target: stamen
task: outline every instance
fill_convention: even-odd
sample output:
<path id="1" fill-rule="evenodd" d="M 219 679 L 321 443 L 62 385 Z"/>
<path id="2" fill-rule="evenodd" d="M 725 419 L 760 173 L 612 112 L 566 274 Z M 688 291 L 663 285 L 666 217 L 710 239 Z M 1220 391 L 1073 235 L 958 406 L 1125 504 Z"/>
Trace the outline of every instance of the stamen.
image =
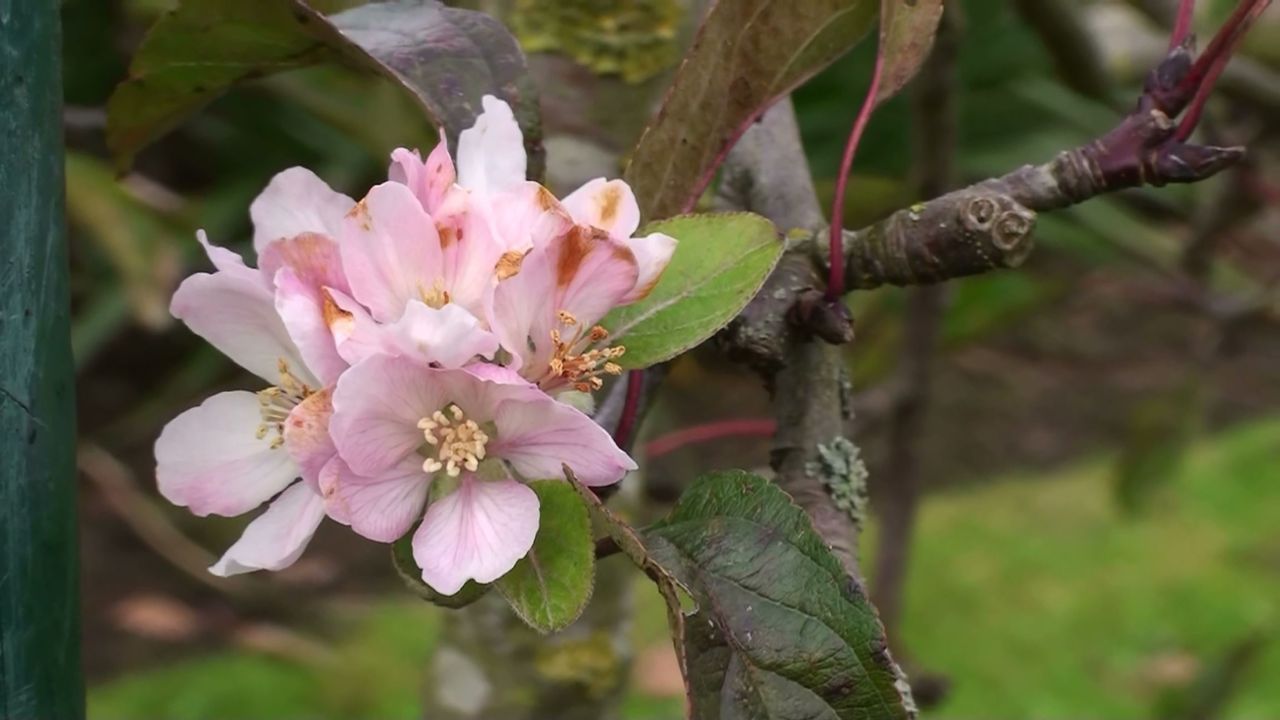
<path id="1" fill-rule="evenodd" d="M 291 411 L 300 403 L 315 392 L 291 373 L 287 361 L 280 358 L 277 367 L 280 378 L 279 385 L 269 387 L 257 393 L 262 423 L 256 428 L 255 437 L 263 441 L 273 430 L 275 434 L 270 441 L 270 449 L 276 449 L 284 445 L 284 425 Z"/>
<path id="2" fill-rule="evenodd" d="M 607 340 L 609 332 L 599 325 L 587 329 L 569 311 L 561 310 L 556 313 L 562 327 L 549 330 L 553 351 L 548 363 L 548 371 L 539 382 L 544 388 L 568 385 L 582 392 L 589 392 L 600 389 L 603 384 L 600 374 L 619 375 L 623 369 L 614 361 L 626 351 L 622 346 L 586 349 Z M 571 331 L 571 337 L 566 341 L 565 333 Z"/>
<path id="3" fill-rule="evenodd" d="M 443 470 L 451 477 L 458 477 L 464 469 L 475 473 L 481 461 L 485 459 L 489 437 L 474 420 L 468 419 L 462 409 L 454 403 L 447 406 L 449 416 L 438 409 L 428 418 L 422 418 L 416 426 L 423 430 L 425 443 L 437 449 L 434 457 L 428 457 L 422 464 L 423 472 L 432 473 Z"/>

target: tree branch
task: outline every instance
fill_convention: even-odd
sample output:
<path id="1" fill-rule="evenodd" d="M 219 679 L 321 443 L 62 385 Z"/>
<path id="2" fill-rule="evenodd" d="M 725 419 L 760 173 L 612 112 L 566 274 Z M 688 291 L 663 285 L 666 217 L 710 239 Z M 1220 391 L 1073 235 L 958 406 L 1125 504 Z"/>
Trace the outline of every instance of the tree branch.
<path id="1" fill-rule="evenodd" d="M 1174 49 L 1150 75 L 1137 107 L 1112 130 L 1092 142 L 1060 154 L 1049 163 L 1027 166 L 898 212 L 881 222 L 845 237 L 845 280 L 848 288 L 867 289 L 887 284 L 910 285 L 928 284 L 1021 264 L 1033 247 L 1031 233 L 1037 212 L 1064 208 L 1103 194 L 1136 187 L 1195 182 L 1208 178 L 1241 159 L 1244 148 L 1197 145 L 1178 140 L 1173 119 L 1192 101 L 1205 78 L 1194 75 L 1190 49 L 1185 46 Z M 826 263 L 820 251 L 826 244 L 820 236 L 810 250 L 816 262 Z"/>
<path id="2" fill-rule="evenodd" d="M 848 409 L 848 389 L 840 347 L 821 341 L 797 321 L 792 305 L 804 289 L 821 313 L 828 306 L 820 301 L 823 279 L 806 243 L 794 243 L 757 296 L 721 336 L 729 351 L 759 371 L 772 392 L 772 411 L 778 426 L 771 455 L 777 482 L 808 512 L 817 530 L 855 579 L 860 579 L 857 556 L 858 523 L 853 514 L 836 506 L 829 489 L 835 486 L 864 487 L 865 479 L 854 447 L 843 435 Z M 782 100 L 741 138 L 726 161 L 718 203 L 756 211 L 768 217 L 780 228 L 820 228 L 825 222 L 808 168 L 790 100 Z M 827 317 L 834 327 L 840 326 L 840 318 Z M 852 335 L 846 316 L 843 334 Z"/>

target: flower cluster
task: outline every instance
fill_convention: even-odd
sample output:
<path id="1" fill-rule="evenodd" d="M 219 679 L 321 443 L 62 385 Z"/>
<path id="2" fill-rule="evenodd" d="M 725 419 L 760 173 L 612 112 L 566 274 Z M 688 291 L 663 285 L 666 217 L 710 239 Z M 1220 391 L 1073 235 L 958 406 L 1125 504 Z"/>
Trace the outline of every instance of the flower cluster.
<path id="1" fill-rule="evenodd" d="M 442 594 L 455 594 L 467 580 L 490 583 L 509 571 L 531 546 L 540 520 L 538 498 L 524 480 L 561 477 L 567 464 L 587 486 L 611 485 L 636 465 L 566 394 L 598 390 L 604 375 L 619 373 L 620 348 L 597 323 L 610 309 L 644 297 L 674 252 L 675 240 L 662 234 L 632 237 L 639 224 L 638 205 L 624 181 L 595 179 L 560 201 L 541 185 L 525 180 L 526 158 L 520 131 L 507 104 L 486 96 L 483 115 L 459 137 L 456 168 L 443 142 L 425 159 L 404 148 L 393 153 L 388 178 L 356 203 L 301 167 L 277 175 L 250 207 L 258 267 L 198 236 L 216 270 L 187 277 L 173 297 L 171 312 L 198 334 L 267 384 L 266 390 L 221 392 L 169 422 L 156 443 L 158 488 L 167 499 L 200 515 L 239 515 L 269 504 L 210 571 L 222 575 L 286 567 L 296 560 L 326 516 L 373 540 L 392 543 L 420 523 L 411 540 L 425 582 Z"/>

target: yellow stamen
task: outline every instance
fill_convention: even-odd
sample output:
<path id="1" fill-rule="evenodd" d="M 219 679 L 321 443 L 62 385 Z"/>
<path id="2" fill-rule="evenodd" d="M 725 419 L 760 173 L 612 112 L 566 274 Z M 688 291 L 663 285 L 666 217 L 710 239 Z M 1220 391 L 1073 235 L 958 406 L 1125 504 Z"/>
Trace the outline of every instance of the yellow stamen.
<path id="1" fill-rule="evenodd" d="M 439 410 L 419 420 L 417 427 L 423 431 L 425 442 L 436 449 L 435 457 L 425 459 L 422 466 L 425 472 L 432 473 L 443 470 L 451 477 L 458 477 L 464 469 L 475 472 L 486 456 L 489 437 L 474 420 L 468 419 L 460 406 L 452 404 L 447 407 L 450 416 Z"/>

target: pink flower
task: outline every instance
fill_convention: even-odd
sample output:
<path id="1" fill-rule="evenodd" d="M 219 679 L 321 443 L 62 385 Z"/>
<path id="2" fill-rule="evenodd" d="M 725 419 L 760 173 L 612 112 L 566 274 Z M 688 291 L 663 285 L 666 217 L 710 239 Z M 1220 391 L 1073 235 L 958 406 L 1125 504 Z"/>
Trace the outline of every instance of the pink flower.
<path id="1" fill-rule="evenodd" d="M 155 445 L 158 487 L 164 498 L 199 515 L 241 515 L 271 500 L 270 506 L 247 527 L 243 535 L 210 570 L 223 576 L 260 569 L 277 570 L 292 564 L 303 551 L 324 515 L 324 501 L 318 490 L 318 471 L 335 453 L 327 428 L 331 407 L 328 393 L 275 309 L 279 300 L 294 298 L 292 290 L 274 291 L 264 272 L 246 267 L 237 254 L 206 244 L 206 249 L 218 272 L 194 275 L 185 280 L 174 295 L 171 312 L 229 357 L 272 385 L 259 393 L 236 391 L 220 393 L 178 416 L 165 427 Z M 272 241 L 264 251 L 264 265 L 269 252 L 282 264 L 276 275 L 290 274 L 300 294 L 310 272 L 286 256 L 322 236 L 301 235 L 293 239 Z"/>
<path id="2" fill-rule="evenodd" d="M 334 413 L 329 428 L 340 455 L 324 467 L 321 483 L 335 518 L 349 523 L 358 534 L 387 543 L 404 535 L 419 517 L 423 519 L 411 542 L 425 582 L 443 594 L 455 594 L 468 579 L 487 584 L 506 574 L 531 547 L 540 521 L 537 496 L 517 478 L 535 479 L 563 477 L 562 463 L 570 466 L 585 485 L 606 485 L 617 481 L 635 465 L 606 432 L 581 413 L 523 382 L 504 382 L 510 374 L 488 365 L 476 372 L 433 368 L 410 358 L 375 355 L 344 372 L 334 392 Z"/>
<path id="3" fill-rule="evenodd" d="M 496 338 L 481 329 L 474 317 L 457 308 L 441 311 L 410 302 L 385 336 L 369 332 L 367 311 L 354 302 L 335 236 L 339 234 L 354 203 L 305 170 L 296 168 L 278 174 L 251 206 L 260 268 L 249 268 L 238 254 L 210 244 L 201 232 L 198 236 L 217 272 L 189 276 L 174 294 L 170 312 L 233 360 L 272 385 L 259 393 L 238 391 L 218 394 L 168 423 L 156 444 L 157 481 L 164 497 L 198 515 L 240 515 L 270 501 L 269 507 L 210 570 L 219 575 L 287 567 L 300 555 L 326 512 L 319 486 L 320 471 L 336 453 L 328 429 L 332 384 L 349 365 L 376 351 L 408 355 L 427 362 L 456 366 L 497 350 Z"/>
<path id="4" fill-rule="evenodd" d="M 639 300 L 651 290 L 673 254 L 676 240 L 661 233 L 632 238 L 641 220 L 637 202 L 626 182 L 600 178 L 589 182 L 560 202 L 541 185 L 525 181 L 526 159 L 521 133 L 509 107 L 498 98 L 484 97 L 484 111 L 473 128 L 460 134 L 457 185 L 468 193 L 468 214 L 482 218 L 496 245 L 504 249 L 501 262 L 491 274 L 497 281 L 492 303 L 485 306 L 489 324 L 511 356 L 510 366 L 548 392 L 596 390 L 601 384 L 600 375 L 621 372 L 614 361 L 623 350 L 604 347 L 605 333 L 595 324 L 613 308 Z M 391 175 L 432 180 L 411 182 L 424 206 L 439 202 L 441 184 L 454 181 L 448 155 L 438 147 L 424 165 L 413 154 L 401 151 Z"/>

